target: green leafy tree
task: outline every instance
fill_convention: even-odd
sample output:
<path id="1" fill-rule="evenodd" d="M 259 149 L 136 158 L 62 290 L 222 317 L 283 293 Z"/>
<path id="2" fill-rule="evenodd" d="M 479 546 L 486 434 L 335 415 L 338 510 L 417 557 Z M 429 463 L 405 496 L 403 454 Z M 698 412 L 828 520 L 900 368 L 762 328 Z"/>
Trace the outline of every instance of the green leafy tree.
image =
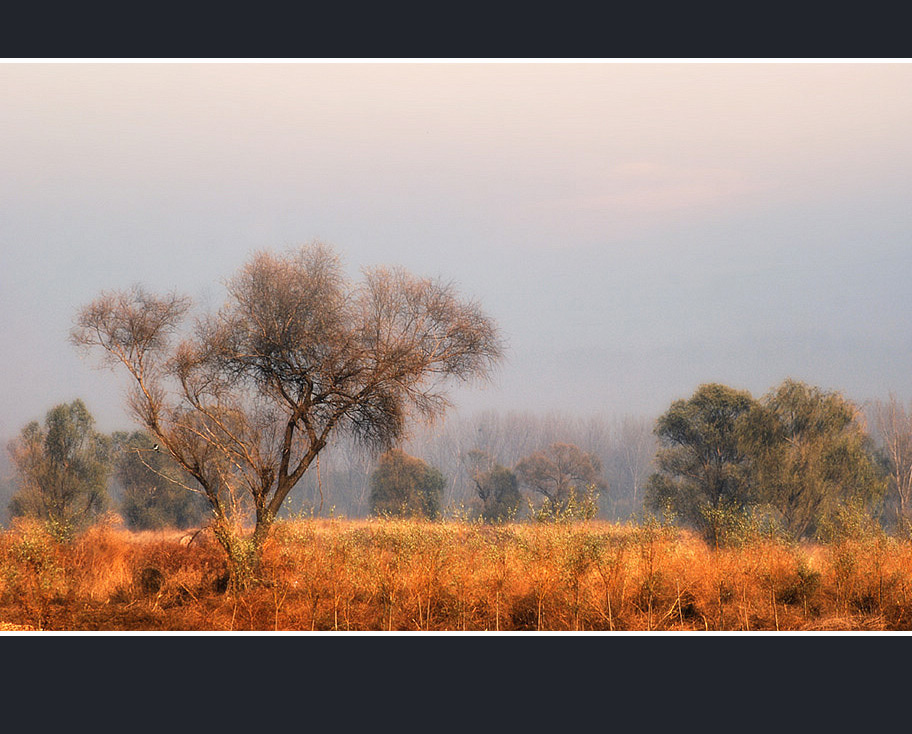
<path id="1" fill-rule="evenodd" d="M 655 461 L 657 470 L 647 481 L 644 504 L 647 509 L 662 513 L 670 513 L 702 533 L 712 543 L 718 546 L 730 524 L 738 521 L 755 500 L 749 470 L 749 458 L 739 441 L 739 426 L 742 419 L 756 404 L 750 393 L 715 383 L 701 385 L 689 399 L 675 401 L 657 421 L 654 430 L 660 444 Z"/>
<path id="2" fill-rule="evenodd" d="M 136 530 L 153 530 L 171 527 L 182 529 L 199 526 L 209 517 L 209 505 L 192 478 L 145 432 L 136 431 L 132 433 L 118 432 L 112 435 L 114 443 L 114 479 L 120 487 L 120 508 L 122 517 L 129 528 Z"/>
<path id="3" fill-rule="evenodd" d="M 69 539 L 89 525 L 108 508 L 107 480 L 110 474 L 110 439 L 94 430 L 95 421 L 83 402 L 78 399 L 71 403 L 57 405 L 46 413 L 43 426 L 34 420 L 25 426 L 18 437 L 10 442 L 8 448 L 16 470 L 19 488 L 9 501 L 10 517 L 27 516 L 45 520 L 52 532 L 61 539 Z"/>
<path id="4" fill-rule="evenodd" d="M 371 513 L 375 515 L 385 515 L 403 517 L 419 517 L 436 520 L 440 515 L 443 492 L 446 486 L 446 480 L 442 473 L 419 458 L 408 455 L 400 449 L 393 449 L 380 456 L 377 467 L 371 475 L 369 500 Z"/>
<path id="5" fill-rule="evenodd" d="M 865 506 L 872 513 L 887 486 L 874 456 L 872 442 L 862 426 L 859 409 L 837 392 L 827 392 L 789 378 L 758 401 L 747 393 L 717 384 L 702 385 L 689 400 L 677 400 L 657 422 L 655 431 L 661 442 L 656 458 L 657 472 L 649 478 L 645 503 L 648 509 L 671 512 L 703 533 L 707 540 L 717 545 L 741 526 L 754 508 L 772 514 L 782 529 L 796 539 L 813 537 L 822 524 L 829 522 L 848 504 Z"/>
<path id="6" fill-rule="evenodd" d="M 343 434 L 384 451 L 396 443 L 412 420 L 439 418 L 450 407 L 445 388 L 451 380 L 485 379 L 502 355 L 497 327 L 477 303 L 462 298 L 450 284 L 413 275 L 399 268 L 365 268 L 361 281 L 351 281 L 340 260 L 325 244 L 315 243 L 280 254 L 258 252 L 228 281 L 225 304 L 215 313 L 201 314 L 192 329 L 182 327 L 192 304 L 182 295 L 153 295 L 141 287 L 103 294 L 80 310 L 71 337 L 76 346 L 99 350 L 107 365 L 125 369 L 134 385 L 129 404 L 135 418 L 196 482 L 212 507 L 214 533 L 227 553 L 233 587 L 257 583 L 264 544 L 283 503 L 330 441 Z"/>
<path id="7" fill-rule="evenodd" d="M 480 515 L 486 522 L 502 522 L 516 517 L 522 498 L 516 473 L 494 461 L 491 456 L 484 452 L 476 450 L 469 452 L 470 475 L 480 504 Z"/>
<path id="8" fill-rule="evenodd" d="M 741 445 L 751 455 L 751 472 L 758 491 L 758 499 L 777 514 L 785 530 L 796 539 L 812 537 L 824 522 L 832 521 L 840 509 L 851 503 L 872 509 L 885 492 L 886 482 L 875 461 L 873 444 L 862 423 L 860 409 L 837 392 L 826 391 L 789 378 L 771 391 L 752 408 L 743 425 Z"/>

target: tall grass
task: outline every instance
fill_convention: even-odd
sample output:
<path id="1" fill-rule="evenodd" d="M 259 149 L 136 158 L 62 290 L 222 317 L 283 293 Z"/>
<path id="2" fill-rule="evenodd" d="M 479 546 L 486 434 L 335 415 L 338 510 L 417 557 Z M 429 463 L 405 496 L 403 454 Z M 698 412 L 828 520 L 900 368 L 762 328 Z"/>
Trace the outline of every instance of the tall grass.
<path id="1" fill-rule="evenodd" d="M 516 631 L 620 631 L 911 630 L 912 542 L 863 528 L 845 529 L 821 544 L 798 544 L 760 532 L 716 550 L 686 531 L 653 521 L 628 526 L 597 521 L 487 525 L 454 521 L 298 519 L 278 523 L 265 549 L 263 584 L 243 592 L 229 590 L 222 551 L 211 535 L 157 532 L 132 533 L 113 522 L 100 523 L 70 543 L 61 542 L 39 524 L 19 521 L 0 535 L 0 629 L 89 630 Z"/>

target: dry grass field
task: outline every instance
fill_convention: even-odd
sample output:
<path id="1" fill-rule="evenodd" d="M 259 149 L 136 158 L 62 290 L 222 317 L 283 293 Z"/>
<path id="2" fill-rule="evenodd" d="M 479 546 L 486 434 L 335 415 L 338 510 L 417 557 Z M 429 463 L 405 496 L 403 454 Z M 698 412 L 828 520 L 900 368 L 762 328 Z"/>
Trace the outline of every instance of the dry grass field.
<path id="1" fill-rule="evenodd" d="M 487 526 L 467 523 L 379 520 L 305 519 L 279 523 L 267 548 L 263 585 L 238 594 L 227 589 L 223 551 L 207 533 L 132 533 L 113 523 L 98 525 L 69 545 L 58 544 L 36 523 L 18 523 L 0 534 L 0 630 L 113 631 L 568 631 L 887 631 L 912 629 L 912 543 L 873 533 L 823 545 L 794 544 L 760 536 L 733 548 L 713 549 L 686 531 L 658 525 L 617 525 L 597 522 Z"/>

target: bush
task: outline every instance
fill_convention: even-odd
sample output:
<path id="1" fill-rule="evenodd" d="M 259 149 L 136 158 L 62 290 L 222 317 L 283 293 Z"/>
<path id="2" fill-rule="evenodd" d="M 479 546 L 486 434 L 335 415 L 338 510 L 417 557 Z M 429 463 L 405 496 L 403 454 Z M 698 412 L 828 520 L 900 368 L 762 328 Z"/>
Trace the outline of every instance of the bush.
<path id="1" fill-rule="evenodd" d="M 398 449 L 393 449 L 380 457 L 379 464 L 370 479 L 370 506 L 372 515 L 384 515 L 400 517 L 421 517 L 429 519 L 437 519 L 440 515 L 443 489 L 446 485 L 446 480 L 439 470 L 426 464 L 423 460 L 409 455 Z"/>
<path id="2" fill-rule="evenodd" d="M 531 518 L 537 522 L 574 522 L 592 520 L 598 515 L 598 498 L 599 494 L 595 486 L 591 485 L 584 491 L 580 492 L 574 488 L 569 489 L 564 500 L 554 501 L 546 497 L 536 508 L 530 500 L 529 509 Z"/>
<path id="3" fill-rule="evenodd" d="M 480 514 L 482 519 L 487 522 L 497 523 L 515 519 L 522 499 L 516 474 L 503 466 L 497 465 L 488 471 L 479 474 L 474 478 L 477 493 L 482 504 Z"/>

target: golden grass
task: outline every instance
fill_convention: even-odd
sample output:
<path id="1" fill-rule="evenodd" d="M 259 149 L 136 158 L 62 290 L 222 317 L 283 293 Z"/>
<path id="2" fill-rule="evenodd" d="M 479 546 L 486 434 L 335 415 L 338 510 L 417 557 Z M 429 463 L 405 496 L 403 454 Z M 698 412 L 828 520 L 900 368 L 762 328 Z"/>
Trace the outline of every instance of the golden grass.
<path id="1" fill-rule="evenodd" d="M 38 524 L 19 522 L 0 536 L 0 629 L 80 630 L 475 631 L 751 631 L 912 630 L 909 600 L 912 587 L 912 544 L 880 535 L 823 545 L 800 545 L 759 537 L 738 547 L 714 550 L 688 532 L 670 528 L 602 523 L 477 525 L 468 523 L 379 520 L 312 519 L 278 523 L 265 551 L 264 585 L 238 594 L 227 591 L 224 555 L 210 534 L 164 533 L 132 533 L 112 523 L 96 526 L 67 546 L 55 542 Z"/>

